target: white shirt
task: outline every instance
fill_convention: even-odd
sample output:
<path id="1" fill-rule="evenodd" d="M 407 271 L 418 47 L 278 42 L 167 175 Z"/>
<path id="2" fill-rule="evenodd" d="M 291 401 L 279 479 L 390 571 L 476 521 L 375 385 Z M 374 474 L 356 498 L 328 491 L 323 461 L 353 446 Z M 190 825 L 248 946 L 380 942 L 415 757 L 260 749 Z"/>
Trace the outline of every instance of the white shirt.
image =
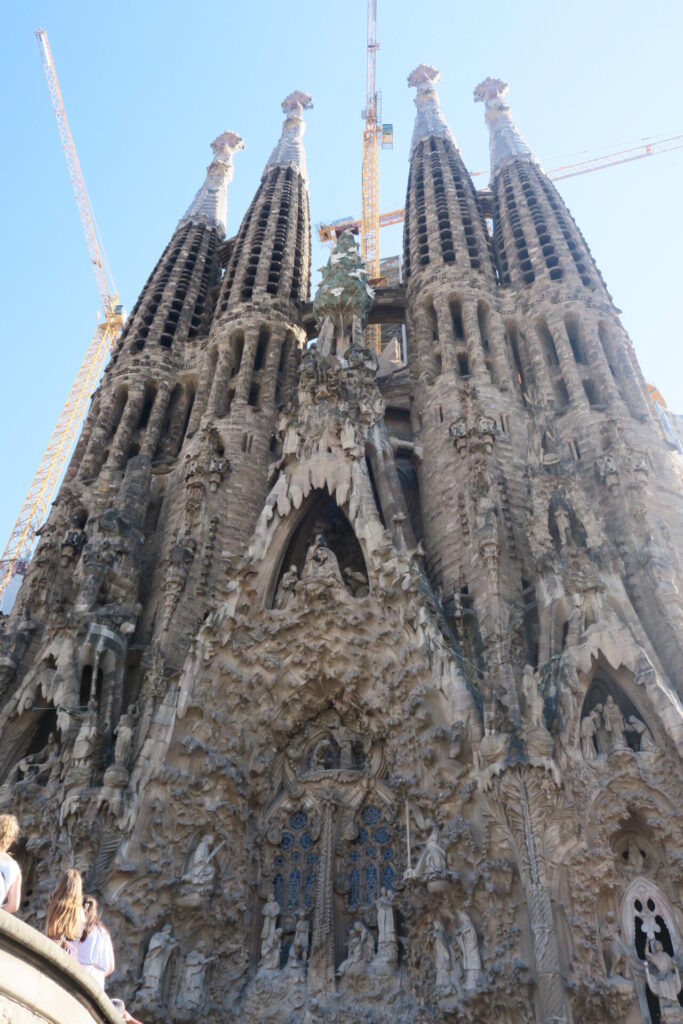
<path id="1" fill-rule="evenodd" d="M 17 878 L 21 879 L 21 871 L 16 861 L 10 855 L 6 855 L 0 858 L 0 874 L 3 878 L 5 893 L 5 897 L 2 902 L 6 902 L 7 897 Z"/>
<path id="2" fill-rule="evenodd" d="M 95 925 L 86 938 L 75 944 L 78 961 L 91 976 L 96 980 L 104 991 L 105 985 L 105 977 L 113 971 L 115 964 L 113 948 L 109 934 L 106 930 Z"/>

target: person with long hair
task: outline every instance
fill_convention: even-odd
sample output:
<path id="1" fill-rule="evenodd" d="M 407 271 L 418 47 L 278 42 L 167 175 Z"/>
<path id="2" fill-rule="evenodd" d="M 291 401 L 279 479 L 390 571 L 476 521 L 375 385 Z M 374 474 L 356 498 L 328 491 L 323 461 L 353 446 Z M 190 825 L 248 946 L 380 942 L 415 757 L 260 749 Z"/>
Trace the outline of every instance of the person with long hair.
<path id="1" fill-rule="evenodd" d="M 83 907 L 85 915 L 85 926 L 77 947 L 77 957 L 79 962 L 104 991 L 106 979 L 115 970 L 115 959 L 110 934 L 98 915 L 98 907 L 97 900 L 92 896 L 86 895 L 83 900 Z"/>
<path id="2" fill-rule="evenodd" d="M 16 817 L 9 814 L 1 814 L 0 819 L 0 905 L 4 911 L 13 914 L 19 909 L 21 898 L 21 888 L 22 880 L 21 871 L 17 863 L 8 851 L 19 836 L 19 825 Z"/>
<path id="3" fill-rule="evenodd" d="M 46 935 L 72 956 L 77 959 L 77 947 L 85 926 L 85 913 L 83 907 L 82 880 L 80 872 L 70 868 L 62 877 L 50 897 L 47 910 L 46 927 Z"/>

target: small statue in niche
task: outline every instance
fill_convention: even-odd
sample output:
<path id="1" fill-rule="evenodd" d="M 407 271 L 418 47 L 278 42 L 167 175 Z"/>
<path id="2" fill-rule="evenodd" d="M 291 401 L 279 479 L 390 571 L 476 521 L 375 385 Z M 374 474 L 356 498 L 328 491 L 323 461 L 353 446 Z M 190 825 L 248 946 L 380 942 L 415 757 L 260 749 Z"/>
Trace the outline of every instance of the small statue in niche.
<path id="1" fill-rule="evenodd" d="M 96 745 L 98 732 L 97 725 L 98 710 L 96 700 L 92 697 L 88 703 L 87 710 L 74 743 L 72 756 L 74 767 L 79 768 L 87 767 Z"/>
<path id="2" fill-rule="evenodd" d="M 659 749 L 653 738 L 651 733 L 645 723 L 634 715 L 631 715 L 628 720 L 627 731 L 639 737 L 639 753 L 657 753 Z"/>
<path id="3" fill-rule="evenodd" d="M 422 881 L 428 881 L 432 879 L 443 879 L 448 875 L 447 856 L 440 844 L 440 836 L 438 826 L 432 823 L 430 835 L 415 865 L 414 876 Z"/>
<path id="4" fill-rule="evenodd" d="M 433 925 L 432 932 L 432 944 L 436 977 L 436 993 L 443 996 L 454 995 L 459 995 L 460 987 L 459 967 L 454 960 L 452 952 L 444 926 L 440 920 L 436 920 Z"/>
<path id="5" fill-rule="evenodd" d="M 481 957 L 479 952 L 477 935 L 471 920 L 465 910 L 460 910 L 459 915 L 460 926 L 456 935 L 461 952 L 465 979 L 465 991 L 475 991 L 482 971 Z"/>
<path id="6" fill-rule="evenodd" d="M 162 998 L 163 982 L 169 960 L 174 950 L 177 946 L 177 942 L 173 937 L 171 924 L 167 923 L 160 931 L 155 933 L 150 940 L 142 971 L 142 986 L 136 996 L 136 1001 L 144 1006 L 153 1006 L 159 1004 Z"/>
<path id="7" fill-rule="evenodd" d="M 276 970 L 280 968 L 282 932 L 282 928 L 276 928 L 269 936 L 267 940 L 263 941 L 261 947 L 261 958 L 259 964 L 259 971 L 264 970 Z"/>
<path id="8" fill-rule="evenodd" d="M 524 666 L 522 677 L 522 690 L 525 702 L 525 724 L 528 729 L 539 728 L 545 729 L 544 710 L 544 701 L 538 689 L 539 674 L 528 664 Z"/>
<path id="9" fill-rule="evenodd" d="M 604 711 L 604 707 L 602 703 L 598 703 L 594 707 L 591 713 L 596 724 L 595 740 L 597 748 L 598 755 L 605 756 L 609 753 L 610 747 L 609 734 L 605 726 Z"/>
<path id="10" fill-rule="evenodd" d="M 266 945 L 270 946 L 276 929 L 277 918 L 280 914 L 281 910 L 280 906 L 275 898 L 274 890 L 271 888 L 267 900 L 262 909 L 263 924 L 260 937 L 262 953 L 263 957 L 263 950 Z"/>
<path id="11" fill-rule="evenodd" d="M 294 937 L 289 950 L 287 965 L 288 969 L 297 973 L 302 973 L 306 965 L 308 959 L 310 924 L 308 913 L 307 909 L 301 908 L 297 911 L 296 919 L 297 917 Z"/>
<path id="12" fill-rule="evenodd" d="M 205 957 L 205 943 L 200 941 L 196 949 L 190 952 L 186 957 L 178 985 L 178 991 L 176 999 L 176 1004 L 178 1008 L 186 1010 L 196 1010 L 200 1008 L 204 1000 L 206 967 L 212 962 L 218 959 L 218 956 Z"/>
<path id="13" fill-rule="evenodd" d="M 214 834 L 207 834 L 199 842 L 193 853 L 188 869 L 182 877 L 182 882 L 188 882 L 198 889 L 208 889 L 213 883 L 215 872 L 214 858 L 223 845 L 223 842 L 211 850 L 214 842 Z"/>
<path id="14" fill-rule="evenodd" d="M 673 957 L 665 951 L 661 942 L 655 939 L 649 941 L 646 950 L 646 975 L 650 989 L 660 1000 L 663 1022 L 671 1018 L 667 1015 L 668 1003 L 674 1003 L 678 1009 L 679 1002 L 679 994 L 681 990 L 681 981 L 677 965 Z"/>
<path id="15" fill-rule="evenodd" d="M 630 971 L 626 949 L 621 939 L 616 914 L 609 910 L 600 929 L 600 935 L 602 943 L 606 971 L 608 979 L 624 980 L 630 976 Z"/>
<path id="16" fill-rule="evenodd" d="M 330 583 L 337 583 L 343 587 L 343 583 L 336 555 L 327 545 L 324 534 L 318 534 L 307 552 L 301 576 L 301 580 L 318 580 Z"/>
<path id="17" fill-rule="evenodd" d="M 609 736 L 610 751 L 614 752 L 627 749 L 624 720 L 620 710 L 613 697 L 609 695 L 606 700 L 602 711 L 604 726 Z"/>
<path id="18" fill-rule="evenodd" d="M 126 769 L 132 748 L 133 737 L 134 705 L 129 705 L 127 713 L 122 714 L 118 724 L 115 730 L 116 741 L 114 755 L 116 764 Z"/>
<path id="19" fill-rule="evenodd" d="M 374 955 L 374 939 L 366 927 L 362 922 L 355 922 L 351 927 L 349 934 L 347 958 L 341 963 L 337 971 L 338 977 L 358 975 L 365 972 Z"/>
<path id="20" fill-rule="evenodd" d="M 296 565 L 292 565 L 282 576 L 277 592 L 275 602 L 275 608 L 279 610 L 283 610 L 291 604 L 295 596 L 294 588 L 299 581 L 299 574 Z"/>
<path id="21" fill-rule="evenodd" d="M 581 750 L 584 758 L 588 763 L 597 759 L 597 752 L 595 744 L 595 737 L 597 732 L 598 726 L 594 709 L 581 720 L 580 729 L 580 736 Z"/>
<path id="22" fill-rule="evenodd" d="M 388 964 L 396 964 L 398 960 L 398 944 L 395 919 L 394 902 L 394 894 L 383 886 L 380 891 L 380 895 L 376 901 L 378 934 L 378 946 L 376 960 Z"/>

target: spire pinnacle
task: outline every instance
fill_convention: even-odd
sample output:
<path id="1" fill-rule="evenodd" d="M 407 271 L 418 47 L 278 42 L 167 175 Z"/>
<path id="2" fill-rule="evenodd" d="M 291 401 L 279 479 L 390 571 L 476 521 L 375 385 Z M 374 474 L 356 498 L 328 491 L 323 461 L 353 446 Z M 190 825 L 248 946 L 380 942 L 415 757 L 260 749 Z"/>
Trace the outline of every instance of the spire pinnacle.
<path id="1" fill-rule="evenodd" d="M 272 166 L 292 166 L 307 180 L 307 174 L 303 136 L 305 131 L 304 110 L 313 108 L 312 98 L 308 94 L 298 91 L 294 91 L 283 100 L 281 105 L 285 116 L 281 136 L 266 164 L 266 171 Z"/>
<path id="2" fill-rule="evenodd" d="M 224 132 L 210 143 L 214 156 L 207 170 L 206 178 L 186 212 L 179 222 L 179 226 L 189 222 L 196 223 L 205 223 L 214 228 L 221 237 L 225 237 L 227 224 L 227 187 L 234 175 L 232 160 L 234 154 L 245 148 L 241 137 L 233 132 Z"/>
<path id="3" fill-rule="evenodd" d="M 479 84 L 474 91 L 475 102 L 485 102 L 485 118 L 490 134 L 490 150 L 491 178 L 493 179 L 499 170 L 512 161 L 520 160 L 532 163 L 538 163 L 537 159 L 514 123 L 509 107 L 504 101 L 509 91 L 508 84 L 499 79 L 494 79 L 489 77 Z"/>
<path id="4" fill-rule="evenodd" d="M 440 78 L 440 72 L 430 65 L 420 64 L 407 78 L 408 86 L 417 88 L 415 102 L 417 109 L 417 114 L 411 144 L 411 155 L 419 142 L 429 137 L 439 137 L 449 139 L 457 149 L 457 143 L 441 111 L 438 95 L 435 88 L 435 84 Z"/>

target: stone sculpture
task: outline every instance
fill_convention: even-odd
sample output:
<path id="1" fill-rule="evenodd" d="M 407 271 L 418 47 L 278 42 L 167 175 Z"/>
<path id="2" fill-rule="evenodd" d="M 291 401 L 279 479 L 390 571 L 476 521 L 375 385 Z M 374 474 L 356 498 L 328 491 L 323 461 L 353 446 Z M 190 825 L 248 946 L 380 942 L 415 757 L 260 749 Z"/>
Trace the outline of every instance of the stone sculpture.
<path id="1" fill-rule="evenodd" d="M 477 935 L 471 920 L 465 910 L 460 910 L 459 915 L 459 927 L 456 934 L 462 957 L 465 991 L 476 991 L 482 968 Z"/>
<path id="2" fill-rule="evenodd" d="M 374 940 L 368 930 L 363 923 L 357 921 L 352 925 L 349 933 L 347 957 L 336 970 L 339 977 L 356 975 L 364 973 L 374 957 Z"/>
<path id="3" fill-rule="evenodd" d="M 448 872 L 447 863 L 447 856 L 440 843 L 440 836 L 438 826 L 432 825 L 431 831 L 424 848 L 420 854 L 414 868 L 414 876 L 422 881 L 428 881 L 434 879 L 442 879 L 446 877 Z"/>
<path id="4" fill-rule="evenodd" d="M 162 1002 L 164 979 L 170 958 L 177 944 L 172 934 L 172 925 L 167 922 L 160 931 L 153 934 L 149 943 L 142 970 L 142 984 L 136 995 L 136 1000 L 143 1006 L 156 1006 Z"/>
<path id="5" fill-rule="evenodd" d="M 377 912 L 378 942 L 376 960 L 388 964 L 395 964 L 398 959 L 398 942 L 396 930 L 394 902 L 394 894 L 385 887 L 381 887 L 380 894 L 376 902 Z"/>
<path id="6" fill-rule="evenodd" d="M 176 1006 L 182 1011 L 196 1011 L 200 1009 L 204 1001 L 205 991 L 205 980 L 206 970 L 209 964 L 217 960 L 217 956 L 205 956 L 205 943 L 201 941 L 196 948 L 186 955 L 180 975 L 176 999 Z"/>
<path id="7" fill-rule="evenodd" d="M 609 736 L 610 751 L 619 751 L 627 748 L 625 733 L 625 726 L 622 714 L 613 697 L 610 694 L 606 699 L 602 713 L 603 717 L 604 727 Z"/>
<path id="8" fill-rule="evenodd" d="M 646 972 L 649 986 L 652 991 L 662 1001 L 665 1014 L 663 1019 L 667 1021 L 667 1004 L 673 1004 L 678 1007 L 681 984 L 678 968 L 674 958 L 665 951 L 662 944 L 659 940 L 649 940 L 646 952 Z"/>

